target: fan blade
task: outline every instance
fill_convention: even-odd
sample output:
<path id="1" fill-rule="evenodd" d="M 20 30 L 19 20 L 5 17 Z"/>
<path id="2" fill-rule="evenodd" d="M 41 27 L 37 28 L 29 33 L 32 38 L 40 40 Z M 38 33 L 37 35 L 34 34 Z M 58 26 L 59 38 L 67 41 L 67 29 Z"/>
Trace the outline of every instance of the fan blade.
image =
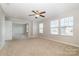
<path id="1" fill-rule="evenodd" d="M 40 15 L 42 17 L 46 17 L 44 15 Z"/>
<path id="2" fill-rule="evenodd" d="M 37 11 L 36 9 L 36 13 L 39 13 L 38 9 Z"/>
<path id="3" fill-rule="evenodd" d="M 47 13 L 44 11 L 42 12 L 40 12 L 40 14 Z"/>
<path id="4" fill-rule="evenodd" d="M 34 16 L 36 14 L 31 14 L 28 16 Z"/>
<path id="5" fill-rule="evenodd" d="M 36 15 L 36 13 L 33 9 L 32 12 L 34 12 Z"/>

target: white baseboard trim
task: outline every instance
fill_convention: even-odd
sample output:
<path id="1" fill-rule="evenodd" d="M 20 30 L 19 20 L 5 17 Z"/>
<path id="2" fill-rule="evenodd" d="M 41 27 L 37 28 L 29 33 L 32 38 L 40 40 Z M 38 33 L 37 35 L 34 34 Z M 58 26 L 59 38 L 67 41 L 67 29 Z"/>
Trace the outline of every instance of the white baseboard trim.
<path id="1" fill-rule="evenodd" d="M 61 43 L 69 45 L 76 47 L 78 47 L 79 49 L 79 45 L 78 45 L 71 43 L 65 41 L 53 40 L 51 39 L 53 38 L 41 37 L 39 38 L 50 40 Z"/>

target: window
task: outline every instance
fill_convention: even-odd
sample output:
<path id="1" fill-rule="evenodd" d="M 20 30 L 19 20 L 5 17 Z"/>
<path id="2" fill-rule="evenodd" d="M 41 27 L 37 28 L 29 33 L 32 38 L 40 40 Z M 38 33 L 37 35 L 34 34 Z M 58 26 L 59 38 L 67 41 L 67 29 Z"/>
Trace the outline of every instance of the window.
<path id="1" fill-rule="evenodd" d="M 27 23 L 26 28 L 26 32 L 30 31 L 29 30 L 29 25 Z"/>
<path id="2" fill-rule="evenodd" d="M 51 27 L 50 25 L 51 29 L 51 34 L 58 34 L 58 20 L 55 20 L 51 21 Z"/>
<path id="3" fill-rule="evenodd" d="M 39 33 L 43 33 L 43 23 L 40 23 L 39 26 Z"/>
<path id="4" fill-rule="evenodd" d="M 61 32 L 60 30 L 62 36 L 63 35 L 73 35 L 73 17 L 67 17 L 60 20 L 60 28 Z"/>
<path id="5" fill-rule="evenodd" d="M 73 34 L 73 17 L 65 17 L 67 18 L 63 18 L 59 20 L 55 20 L 51 21 L 50 28 L 51 28 L 50 32 L 51 30 L 51 34 L 57 34 L 64 35 L 68 35 L 72 36 Z"/>

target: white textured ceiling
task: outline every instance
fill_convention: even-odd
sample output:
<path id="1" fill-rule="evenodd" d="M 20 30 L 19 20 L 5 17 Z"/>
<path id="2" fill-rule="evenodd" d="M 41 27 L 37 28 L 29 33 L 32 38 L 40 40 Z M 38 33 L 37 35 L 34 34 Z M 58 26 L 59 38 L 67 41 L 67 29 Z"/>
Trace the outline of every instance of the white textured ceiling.
<path id="1" fill-rule="evenodd" d="M 29 16 L 27 16 L 33 12 L 30 11 L 35 10 L 45 10 L 46 12 L 46 14 L 45 15 L 50 17 L 54 17 L 59 15 L 62 14 L 67 11 L 71 11 L 72 10 L 73 11 L 77 9 L 79 9 L 79 4 L 75 3 L 77 4 L 71 3 L 69 4 L 65 3 L 67 4 L 62 3 L 58 3 L 48 4 L 47 3 L 45 4 L 41 3 L 37 4 L 33 4 L 29 3 L 31 4 L 27 3 L 26 4 L 24 3 L 8 3 L 10 4 L 7 3 L 5 4 L 1 4 L 1 6 L 3 9 L 6 15 L 6 16 L 19 18 L 23 18 L 28 20 L 34 18 Z"/>

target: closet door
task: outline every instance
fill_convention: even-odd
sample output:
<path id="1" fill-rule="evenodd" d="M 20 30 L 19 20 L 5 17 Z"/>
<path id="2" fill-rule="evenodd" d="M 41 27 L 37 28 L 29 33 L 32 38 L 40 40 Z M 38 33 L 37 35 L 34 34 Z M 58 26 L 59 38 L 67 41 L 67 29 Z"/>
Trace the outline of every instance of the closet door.
<path id="1" fill-rule="evenodd" d="M 6 36 L 6 40 L 12 40 L 12 22 L 10 21 L 5 21 L 5 30 L 6 28 L 5 32 Z"/>

